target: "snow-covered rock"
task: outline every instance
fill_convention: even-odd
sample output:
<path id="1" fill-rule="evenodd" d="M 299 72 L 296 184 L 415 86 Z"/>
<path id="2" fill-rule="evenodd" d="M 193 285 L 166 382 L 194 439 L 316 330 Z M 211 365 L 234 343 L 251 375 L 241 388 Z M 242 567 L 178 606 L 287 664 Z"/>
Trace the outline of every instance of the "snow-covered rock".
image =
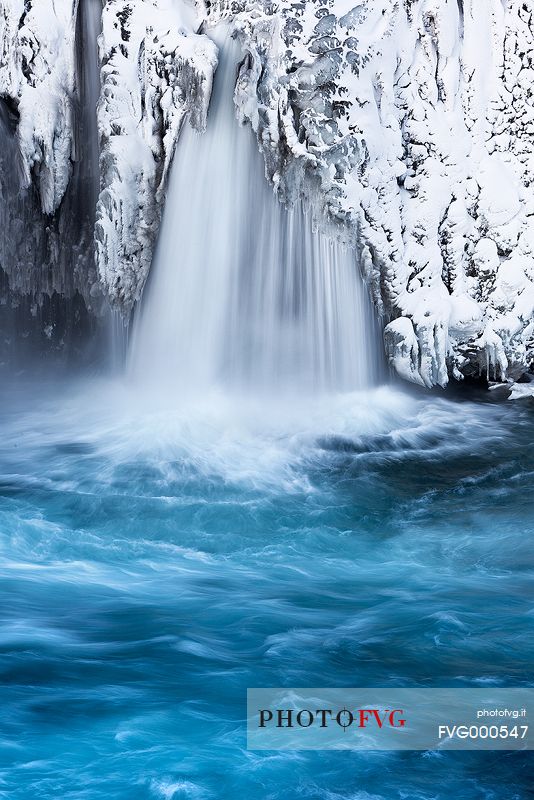
<path id="1" fill-rule="evenodd" d="M 306 195 L 315 217 L 329 216 L 340 223 L 340 235 L 352 238 L 361 247 L 362 267 L 385 327 L 385 344 L 390 361 L 402 377 L 430 386 L 477 373 L 499 381 L 522 372 L 531 364 L 534 302 L 533 197 L 531 188 L 534 172 L 534 96 L 530 88 L 534 79 L 533 0 L 282 0 L 278 3 L 244 2 L 205 4 L 205 17 L 212 23 L 223 17 L 233 17 L 245 54 L 236 90 L 239 115 L 253 126 L 266 160 L 266 174 L 285 203 Z"/>
<path id="2" fill-rule="evenodd" d="M 516 377 L 532 365 L 534 348 L 534 146 L 534 0 L 278 0 L 196 0 L 203 31 L 181 0 L 103 0 L 100 52 L 102 85 L 98 110 L 101 182 L 95 230 L 99 283 L 109 297 L 127 313 L 140 296 L 149 268 L 165 193 L 165 177 L 186 115 L 199 132 L 204 128 L 217 55 L 209 30 L 223 18 L 232 22 L 244 53 L 234 95 L 239 119 L 253 128 L 265 160 L 266 176 L 285 204 L 304 197 L 319 224 L 327 217 L 341 236 L 360 247 L 362 269 L 383 325 L 386 350 L 391 364 L 403 378 L 428 386 L 479 374 L 497 382 Z M 74 138 L 77 0 L 0 0 L 0 92 L 15 123 L 23 183 L 36 194 L 44 217 L 55 220 L 72 183 Z M 100 290 L 88 274 L 85 296 Z M 82 265 L 78 258 L 75 286 L 81 286 Z"/>
<path id="3" fill-rule="evenodd" d="M 106 0 L 103 12 L 103 33 L 100 41 L 102 86 L 98 112 L 100 136 L 101 191 L 98 203 L 95 235 L 100 276 L 111 301 L 127 313 L 139 297 L 149 271 L 155 239 L 159 224 L 167 172 L 184 118 L 189 114 L 189 123 L 200 132 L 205 127 L 214 71 L 217 63 L 217 47 L 205 36 L 195 34 L 169 0 L 145 0 L 137 3 L 130 0 Z"/>
<path id="4" fill-rule="evenodd" d="M 2 142 L 0 154 L 0 267 L 7 280 L 8 289 L 2 293 L 1 302 L 17 305 L 22 295 L 35 316 L 43 298 L 58 295 L 66 300 L 78 294 L 83 295 L 87 304 L 99 305 L 96 295 L 101 295 L 92 257 L 92 222 L 81 197 L 80 187 L 82 154 L 78 152 L 80 136 L 86 133 L 80 130 L 79 109 L 82 99 L 78 35 L 79 9 L 87 8 L 72 0 L 0 0 L 0 123 Z"/>
<path id="5" fill-rule="evenodd" d="M 38 189 L 43 212 L 49 214 L 56 211 L 65 193 L 71 173 L 73 99 L 75 80 L 75 37 L 77 0 L 7 0 L 0 3 L 0 97 L 7 99 L 19 117 L 17 135 L 20 148 L 23 186 L 28 187 L 33 182 Z"/>

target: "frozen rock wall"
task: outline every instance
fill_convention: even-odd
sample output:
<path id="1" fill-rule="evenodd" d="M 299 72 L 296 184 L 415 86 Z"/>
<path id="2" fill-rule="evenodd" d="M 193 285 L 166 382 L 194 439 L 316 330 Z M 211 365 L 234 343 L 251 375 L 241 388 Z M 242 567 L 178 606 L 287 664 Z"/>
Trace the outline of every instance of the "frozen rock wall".
<path id="1" fill-rule="evenodd" d="M 362 268 L 383 324 L 385 348 L 393 368 L 404 378 L 426 386 L 445 385 L 449 379 L 481 374 L 494 381 L 517 377 L 532 364 L 534 341 L 534 252 L 532 178 L 534 167 L 533 50 L 534 0 L 261 0 L 196 3 L 203 29 L 180 0 L 103 0 L 100 46 L 101 89 L 98 111 L 100 186 L 94 231 L 97 270 L 83 259 L 83 237 L 78 237 L 78 256 L 65 263 L 65 233 L 74 218 L 69 193 L 76 172 L 77 62 L 76 30 L 80 4 L 74 0 L 0 0 L 0 120 L 10 145 L 3 150 L 2 217 L 14 232 L 0 254 L 12 287 L 81 292 L 95 306 L 102 291 L 127 314 L 139 297 L 148 273 L 164 197 L 166 173 L 186 115 L 199 132 L 204 128 L 217 55 L 208 29 L 223 18 L 233 23 L 244 54 L 235 95 L 238 119 L 252 126 L 265 159 L 266 173 L 282 201 L 289 204 L 304 196 L 319 225 L 327 216 L 341 236 L 360 246 Z M 33 233 L 27 236 L 28 225 L 17 226 L 17 218 L 32 219 Z M 17 179 L 24 192 L 8 203 Z"/>
<path id="2" fill-rule="evenodd" d="M 127 314 L 141 291 L 148 272 L 159 221 L 167 170 L 184 116 L 189 113 L 190 123 L 201 132 L 205 124 L 217 51 L 214 43 L 185 26 L 172 0 L 24 0 L 0 1 L 0 93 L 2 134 L 8 146 L 0 156 L 3 166 L 0 188 L 0 215 L 5 233 L 0 252 L 1 265 L 8 278 L 11 291 L 38 298 L 56 292 L 67 296 L 79 291 L 95 313 L 101 308 L 103 292 Z M 98 105 L 98 131 L 87 130 L 88 115 L 83 107 L 88 65 L 87 49 L 97 45 L 84 39 L 84 19 L 95 7 L 102 18 L 102 34 L 99 40 L 100 99 Z M 91 178 L 87 165 L 91 149 L 83 138 L 95 135 L 100 153 L 100 179 L 97 174 L 96 211 L 82 206 L 92 195 L 86 184 Z M 95 241 L 98 276 L 93 255 Z"/>
<path id="3" fill-rule="evenodd" d="M 95 330 L 91 316 L 102 309 L 102 293 L 95 269 L 93 254 L 94 215 L 88 202 L 87 183 L 98 186 L 98 160 L 90 175 L 84 155 L 84 144 L 88 134 L 82 108 L 86 102 L 86 90 L 84 85 L 87 44 L 93 50 L 93 74 L 96 70 L 96 34 L 88 44 L 83 34 L 89 5 L 93 4 L 99 16 L 98 0 L 85 0 L 81 5 L 63 0 L 31 2 L 13 2 L 0 2 L 0 207 L 0 363 L 18 363 L 23 354 L 33 356 L 53 352 L 61 358 L 84 347 L 83 339 Z M 96 113 L 94 109 L 94 128 L 96 132 Z"/>
<path id="4" fill-rule="evenodd" d="M 150 267 L 153 247 L 159 224 L 167 171 L 184 117 L 188 114 L 190 124 L 200 133 L 205 127 L 213 75 L 217 62 L 217 47 L 205 36 L 195 34 L 178 12 L 177 7 L 167 0 L 147 0 L 135 3 L 124 0 L 106 0 L 103 15 L 103 34 L 101 39 L 102 87 L 98 112 L 101 154 L 101 191 L 97 207 L 96 240 L 100 277 L 111 300 L 128 313 L 140 295 Z"/>
<path id="5" fill-rule="evenodd" d="M 42 211 L 50 215 L 56 211 L 66 190 L 71 172 L 70 158 L 72 150 L 73 112 L 72 101 L 76 77 L 74 44 L 76 27 L 77 2 L 73 0 L 8 0 L 0 4 L 0 96 L 6 100 L 18 116 L 17 136 L 21 155 L 22 184 L 25 189 L 33 182 L 38 190 Z"/>
<path id="6" fill-rule="evenodd" d="M 208 3 L 204 16 L 213 23 L 222 17 L 233 17 L 246 53 L 235 93 L 240 117 L 252 124 L 265 157 L 267 175 L 284 201 L 289 202 L 305 194 L 318 220 L 325 214 L 339 221 L 341 235 L 353 237 L 361 246 L 364 272 L 383 322 L 385 345 L 391 364 L 403 378 L 428 386 L 446 384 L 450 376 L 483 375 L 495 380 L 517 376 L 531 365 L 533 351 L 534 269 L 533 198 L 531 188 L 534 167 L 533 48 L 533 0 L 285 0 L 279 3 Z"/>

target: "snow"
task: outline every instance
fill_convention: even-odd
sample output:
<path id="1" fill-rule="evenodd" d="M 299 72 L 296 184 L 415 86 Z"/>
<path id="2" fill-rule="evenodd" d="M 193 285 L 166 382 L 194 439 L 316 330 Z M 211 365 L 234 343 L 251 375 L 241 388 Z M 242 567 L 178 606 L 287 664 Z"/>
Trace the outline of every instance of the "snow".
<path id="1" fill-rule="evenodd" d="M 112 302 L 128 313 L 140 295 L 150 268 L 154 243 L 159 226 L 167 172 L 184 118 L 189 113 L 189 123 L 200 132 L 205 126 L 213 75 L 217 61 L 217 47 L 205 36 L 197 35 L 185 26 L 188 17 L 180 15 L 176 6 L 166 0 L 147 0 L 141 4 L 119 0 L 106 2 L 103 12 L 103 32 L 100 40 L 102 89 L 98 112 L 101 154 L 101 190 L 98 202 L 95 234 L 99 271 L 102 282 Z"/>
<path id="2" fill-rule="evenodd" d="M 39 307 L 55 294 L 68 301 L 80 293 L 91 312 L 98 313 L 102 306 L 102 295 L 93 262 L 91 221 L 80 188 L 81 169 L 80 140 L 80 78 L 76 42 L 77 3 L 72 0 L 4 0 L 0 5 L 0 119 L 2 142 L 0 157 L 0 266 L 8 281 L 0 301 L 16 311 L 17 307 L 31 309 L 31 316 L 37 320 Z M 73 317 L 78 313 L 76 300 L 70 309 Z"/>
<path id="3" fill-rule="evenodd" d="M 235 93 L 241 118 L 252 124 L 265 157 L 266 173 L 284 203 L 306 195 L 319 223 L 325 215 L 339 221 L 339 235 L 360 242 L 363 272 L 384 325 L 385 346 L 391 364 L 402 377 L 429 386 L 472 374 L 501 379 L 519 376 L 533 360 L 530 323 L 534 299 L 531 218 L 534 210 L 532 198 L 534 111 L 530 88 L 533 80 L 533 3 L 514 0 L 442 0 L 293 2 L 286 0 L 276 5 L 245 2 L 233 16 L 247 55 Z M 228 13 L 225 6 L 210 3 L 205 16 L 213 21 Z"/>
<path id="4" fill-rule="evenodd" d="M 72 149 L 72 100 L 75 76 L 75 55 L 74 48 L 76 4 L 73 0 L 42 0 L 25 3 L 21 0 L 10 0 L 0 5 L 0 40 L 2 44 L 2 57 L 0 61 L 0 97 L 8 98 L 17 106 L 20 117 L 18 133 L 24 187 L 34 183 L 38 189 L 43 212 L 50 214 L 56 211 L 66 190 L 71 174 L 70 158 Z"/>
<path id="5" fill-rule="evenodd" d="M 281 0 L 275 5 L 267 0 L 197 3 L 197 12 L 175 0 L 104 0 L 100 46 L 102 86 L 99 108 L 101 186 L 95 234 L 100 282 L 111 300 L 127 314 L 140 296 L 149 270 L 165 194 L 167 173 L 185 116 L 198 131 L 204 128 L 218 51 L 210 39 L 210 26 L 224 18 L 233 22 L 244 56 L 234 96 L 239 120 L 253 128 L 265 160 L 266 177 L 286 205 L 304 197 L 319 226 L 328 218 L 328 228 L 360 248 L 362 271 L 384 329 L 384 343 L 390 363 L 402 378 L 430 387 L 469 375 L 484 375 L 491 380 L 513 380 L 530 368 L 534 353 L 534 195 L 534 93 L 534 0 Z M 76 1 L 67 0 L 4 0 L 0 5 L 0 93 L 20 115 L 17 131 L 24 183 L 37 188 L 43 213 L 56 213 L 71 176 Z"/>

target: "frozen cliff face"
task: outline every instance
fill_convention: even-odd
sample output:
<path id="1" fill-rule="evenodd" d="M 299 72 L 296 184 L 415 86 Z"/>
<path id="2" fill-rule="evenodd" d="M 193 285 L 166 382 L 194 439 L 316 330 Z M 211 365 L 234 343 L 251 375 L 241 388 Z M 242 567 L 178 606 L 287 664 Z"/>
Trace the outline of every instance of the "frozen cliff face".
<path id="1" fill-rule="evenodd" d="M 191 125 L 200 132 L 205 128 L 213 75 L 217 62 L 217 48 L 206 36 L 196 35 L 186 24 L 173 4 L 164 0 L 151 0 L 135 3 L 124 0 L 106 0 L 103 13 L 103 34 L 100 42 L 102 66 L 102 86 L 98 112 L 101 154 L 101 191 L 97 206 L 96 239 L 99 270 L 102 281 L 112 301 L 128 313 L 139 297 L 150 267 L 153 247 L 159 224 L 166 176 L 180 129 L 187 114 Z"/>
<path id="2" fill-rule="evenodd" d="M 68 298 L 79 292 L 93 312 L 100 313 L 103 292 L 127 314 L 141 291 L 148 272 L 160 218 L 166 174 L 184 116 L 200 132 L 205 126 L 217 49 L 208 38 L 196 35 L 172 0 L 81 0 L 9 0 L 0 3 L 0 124 L 4 146 L 0 155 L 0 219 L 5 234 L 0 245 L 0 265 L 8 281 L 8 302 L 17 302 L 16 296 L 31 297 L 35 307 L 55 293 Z"/>
<path id="3" fill-rule="evenodd" d="M 534 165 L 534 112 L 531 88 L 534 79 L 533 0 L 286 0 L 280 3 L 206 4 L 205 17 L 213 23 L 222 17 L 233 17 L 245 54 L 235 94 L 239 115 L 253 126 L 266 161 L 266 172 L 283 201 L 291 203 L 299 195 L 307 196 L 318 220 L 325 213 L 339 222 L 341 231 L 361 244 L 364 271 L 384 325 L 385 346 L 391 363 L 403 378 L 426 385 L 446 384 L 450 376 L 481 374 L 498 381 L 519 374 L 533 361 L 534 237 L 529 220 L 534 211 L 531 187 Z"/>
<path id="4" fill-rule="evenodd" d="M 8 0 L 0 4 L 0 97 L 7 99 L 19 117 L 17 136 L 20 150 L 23 186 L 28 188 L 32 182 L 38 189 L 43 212 L 49 214 L 56 211 L 68 185 L 71 172 L 73 96 L 76 72 L 74 47 L 77 0 Z"/>
<path id="5" fill-rule="evenodd" d="M 232 23 L 244 54 L 234 96 L 239 120 L 253 127 L 265 160 L 266 175 L 284 203 L 306 198 L 319 225 L 327 217 L 341 236 L 360 246 L 362 268 L 383 324 L 385 345 L 391 364 L 402 377 L 424 385 L 445 384 L 451 377 L 482 374 L 495 381 L 518 376 L 532 364 L 534 343 L 534 253 L 532 177 L 534 169 L 533 0 L 283 0 L 197 1 L 197 13 L 205 22 L 202 36 L 191 11 L 179 0 L 0 0 L 0 122 L 3 132 L 0 220 L 9 232 L 0 248 L 0 261 L 13 289 L 32 292 L 80 293 L 96 310 L 102 291 L 127 314 L 138 299 L 148 273 L 164 197 L 167 170 L 186 116 L 197 131 L 204 129 L 217 56 L 209 27 L 224 18 Z M 99 41 L 100 97 L 98 102 L 99 192 L 96 210 L 80 204 L 78 188 L 86 182 L 79 105 L 84 101 L 79 72 L 88 69 L 79 41 L 80 12 L 93 2 L 102 7 L 102 34 Z"/>
<path id="6" fill-rule="evenodd" d="M 86 0 L 80 5 L 72 0 L 11 0 L 0 3 L 0 133 L 2 141 L 0 153 L 0 272 L 2 316 L 17 317 L 21 324 L 19 335 L 28 337 L 32 327 L 40 328 L 40 335 L 60 341 L 62 325 L 53 316 L 61 305 L 60 317 L 70 316 L 73 322 L 91 306 L 95 311 L 101 307 L 102 294 L 95 270 L 92 245 L 94 220 L 85 186 L 90 182 L 98 184 L 98 155 L 91 175 L 83 144 L 90 135 L 80 109 L 85 104 L 87 91 L 84 85 L 86 42 L 84 33 L 87 8 L 96 2 L 95 11 L 100 15 L 99 0 Z M 96 40 L 93 36 L 93 66 L 96 73 Z M 43 323 L 41 310 L 48 309 Z"/>

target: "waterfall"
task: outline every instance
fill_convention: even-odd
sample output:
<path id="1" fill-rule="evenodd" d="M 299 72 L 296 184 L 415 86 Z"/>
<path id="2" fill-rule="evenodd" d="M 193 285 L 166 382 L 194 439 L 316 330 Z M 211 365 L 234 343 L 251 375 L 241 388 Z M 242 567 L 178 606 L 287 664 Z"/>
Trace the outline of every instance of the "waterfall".
<path id="1" fill-rule="evenodd" d="M 206 132 L 200 135 L 185 124 L 172 167 L 164 216 L 151 274 L 133 332 L 129 369 L 145 385 L 174 385 L 177 390 L 201 389 L 220 384 L 270 390 L 351 390 L 367 387 L 376 379 L 377 349 L 370 303 L 361 278 L 355 252 L 314 229 L 311 218 L 300 205 L 290 210 L 282 207 L 265 178 L 263 160 L 251 130 L 236 123 L 233 97 L 240 53 L 237 44 L 219 29 L 213 37 L 220 49 Z"/>

